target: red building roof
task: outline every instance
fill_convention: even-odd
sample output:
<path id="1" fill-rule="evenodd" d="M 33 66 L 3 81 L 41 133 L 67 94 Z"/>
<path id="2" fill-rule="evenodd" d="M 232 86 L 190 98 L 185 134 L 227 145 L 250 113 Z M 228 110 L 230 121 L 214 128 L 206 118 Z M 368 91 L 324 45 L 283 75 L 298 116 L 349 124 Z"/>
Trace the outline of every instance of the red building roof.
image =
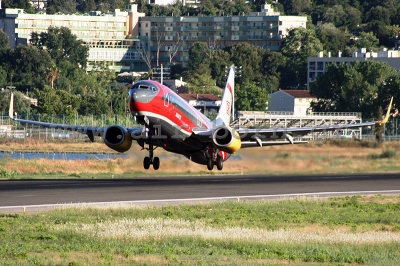
<path id="1" fill-rule="evenodd" d="M 317 98 L 314 96 L 310 95 L 309 91 L 307 90 L 280 90 L 294 97 L 295 98 Z"/>

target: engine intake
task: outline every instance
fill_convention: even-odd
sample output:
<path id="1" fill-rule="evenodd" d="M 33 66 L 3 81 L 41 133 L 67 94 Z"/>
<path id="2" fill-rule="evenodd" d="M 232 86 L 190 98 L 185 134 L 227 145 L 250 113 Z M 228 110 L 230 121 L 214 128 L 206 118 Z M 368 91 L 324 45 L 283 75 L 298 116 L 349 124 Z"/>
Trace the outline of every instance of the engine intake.
<path id="1" fill-rule="evenodd" d="M 125 128 L 121 126 L 110 126 L 112 127 L 108 127 L 104 135 L 104 141 L 107 146 L 112 149 L 119 152 L 124 152 L 130 149 L 132 144 L 132 139 L 126 128 Z"/>
<path id="2" fill-rule="evenodd" d="M 213 143 L 214 147 L 222 151 L 232 154 L 237 152 L 241 147 L 241 142 L 240 137 L 237 133 L 237 132 L 232 129 L 224 127 L 219 127 L 221 128 L 216 129 L 213 134 Z"/>

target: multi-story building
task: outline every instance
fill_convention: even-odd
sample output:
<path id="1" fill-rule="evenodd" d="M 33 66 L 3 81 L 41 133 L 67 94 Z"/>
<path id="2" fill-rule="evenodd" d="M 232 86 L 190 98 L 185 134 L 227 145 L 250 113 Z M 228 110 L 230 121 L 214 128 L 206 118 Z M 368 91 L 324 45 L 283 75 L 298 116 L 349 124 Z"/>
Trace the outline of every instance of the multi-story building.
<path id="1" fill-rule="evenodd" d="M 89 46 L 88 71 L 96 67 L 96 62 L 108 62 L 117 72 L 134 69 L 141 70 L 148 70 L 136 49 L 136 45 L 139 41 L 138 37 L 138 21 L 145 13 L 137 13 L 137 5 L 132 4 L 127 11 L 121 11 L 117 8 L 112 14 L 101 14 L 101 12 L 92 12 L 88 15 L 68 15 L 60 14 L 48 15 L 44 13 L 32 14 L 27 14 L 21 9 L 0 9 L 0 27 L 9 37 L 11 47 L 15 47 L 19 44 L 29 44 L 32 32 L 45 32 L 50 27 L 66 27 L 70 29 L 72 34 Z"/>
<path id="2" fill-rule="evenodd" d="M 192 17 L 179 17 L 175 16 L 167 17 L 146 17 L 144 13 L 137 12 L 137 4 L 131 4 L 126 11 L 116 10 L 110 14 L 102 14 L 98 12 L 92 12 L 88 15 L 66 15 L 60 14 L 48 15 L 44 13 L 32 14 L 25 14 L 22 9 L 0 9 L 0 27 L 9 37 L 11 46 L 14 47 L 19 44 L 28 44 L 32 33 L 46 31 L 50 26 L 59 27 L 68 27 L 75 36 L 89 46 L 88 70 L 96 69 L 97 62 L 107 61 L 116 72 L 125 71 L 148 71 L 149 60 L 152 67 L 162 64 L 177 63 L 187 64 L 189 48 L 197 41 L 208 42 L 209 49 L 217 49 L 233 45 L 241 42 L 245 42 L 272 50 L 280 50 L 282 39 L 287 33 L 288 29 L 296 27 L 306 27 L 307 18 L 299 16 L 282 16 L 277 12 L 273 12 L 271 5 L 264 5 L 261 12 L 252 12 L 246 16 Z"/>
<path id="3" fill-rule="evenodd" d="M 367 52 L 365 48 L 360 48 L 357 52 L 353 52 L 351 57 L 342 57 L 342 53 L 339 51 L 336 57 L 331 57 L 330 51 L 325 57 L 323 52 L 319 52 L 317 57 L 308 57 L 308 69 L 307 67 L 308 74 L 307 87 L 309 90 L 309 84 L 315 80 L 318 76 L 322 75 L 330 64 L 349 64 L 356 61 L 364 61 L 368 60 L 381 61 L 388 63 L 392 67 L 396 69 L 400 69 L 400 50 L 389 50 L 385 48 L 380 51 L 376 52 Z"/>
<path id="4" fill-rule="evenodd" d="M 267 4 L 262 7 L 261 12 L 252 12 L 248 15 L 244 16 L 189 17 L 141 17 L 139 23 L 139 36 L 141 40 L 148 49 L 153 61 L 165 64 L 175 62 L 185 64 L 188 60 L 188 54 L 189 50 L 194 43 L 199 41 L 208 42 L 209 49 L 217 49 L 234 45 L 241 42 L 245 42 L 271 50 L 280 50 L 282 39 L 287 33 L 290 28 L 301 27 L 306 27 L 307 17 L 299 16 L 280 16 L 280 12 L 273 12 L 271 5 Z"/>

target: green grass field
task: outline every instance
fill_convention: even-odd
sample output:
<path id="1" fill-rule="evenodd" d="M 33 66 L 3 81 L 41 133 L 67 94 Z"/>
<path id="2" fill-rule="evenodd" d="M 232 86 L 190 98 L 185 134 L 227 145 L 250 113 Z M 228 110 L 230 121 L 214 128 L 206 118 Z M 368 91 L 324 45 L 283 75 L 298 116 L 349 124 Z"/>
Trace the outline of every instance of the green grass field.
<path id="1" fill-rule="evenodd" d="M 0 214 L 0 265 L 7 265 L 400 265 L 400 196 L 379 196 L 360 196 L 324 199 L 318 198 L 302 198 L 278 201 L 228 202 L 191 205 L 148 207 L 121 207 L 112 209 L 86 208 L 63 209 L 36 214 L 15 215 Z"/>

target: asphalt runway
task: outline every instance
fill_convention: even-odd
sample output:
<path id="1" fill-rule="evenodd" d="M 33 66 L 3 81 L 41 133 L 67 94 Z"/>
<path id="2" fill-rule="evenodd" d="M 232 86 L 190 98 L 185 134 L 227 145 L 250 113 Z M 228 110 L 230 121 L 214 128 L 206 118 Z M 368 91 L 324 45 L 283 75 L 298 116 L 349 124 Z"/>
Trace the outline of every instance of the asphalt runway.
<path id="1" fill-rule="evenodd" d="M 201 202 L 232 199 L 236 200 L 269 199 L 275 199 L 304 196 L 315 196 L 320 197 L 374 194 L 400 194 L 400 174 L 389 174 L 329 175 L 287 176 L 253 175 L 193 176 L 125 179 L 73 179 L 67 180 L 63 179 L 41 180 L 6 180 L 0 181 L 0 212 L 4 213 L 27 212 L 33 212 L 42 211 L 56 207 L 85 204 L 100 206 L 107 206 L 121 204 L 143 205 L 154 204 L 178 204 L 188 202 Z"/>

